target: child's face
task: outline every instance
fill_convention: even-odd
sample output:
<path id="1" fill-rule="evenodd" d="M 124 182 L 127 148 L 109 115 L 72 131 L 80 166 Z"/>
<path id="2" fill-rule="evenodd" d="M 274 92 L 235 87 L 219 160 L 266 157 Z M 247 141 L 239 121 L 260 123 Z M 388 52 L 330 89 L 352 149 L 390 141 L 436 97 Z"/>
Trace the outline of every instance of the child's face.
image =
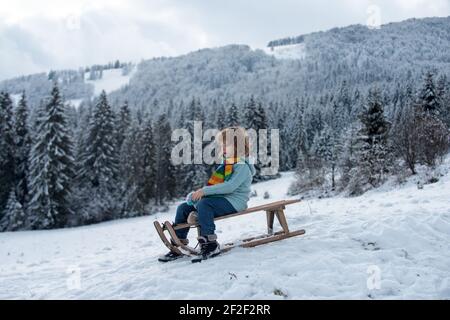
<path id="1" fill-rule="evenodd" d="M 226 156 L 230 156 L 232 155 L 234 150 L 233 149 L 233 144 L 228 144 L 224 143 L 223 146 L 223 154 Z"/>

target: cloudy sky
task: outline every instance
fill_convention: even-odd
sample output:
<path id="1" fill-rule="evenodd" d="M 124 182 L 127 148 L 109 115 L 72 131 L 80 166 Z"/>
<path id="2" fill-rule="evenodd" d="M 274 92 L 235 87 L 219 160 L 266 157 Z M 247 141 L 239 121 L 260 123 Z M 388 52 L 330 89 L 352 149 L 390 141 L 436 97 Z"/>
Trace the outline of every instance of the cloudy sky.
<path id="1" fill-rule="evenodd" d="M 13 0 L 0 0 L 0 79 L 52 69 L 71 68 L 116 60 L 133 61 L 158 56 L 173 56 L 206 47 L 214 47 L 232 43 L 248 44 L 253 47 L 264 47 L 269 40 L 358 23 L 384 23 L 398 21 L 413 17 L 450 16 L 450 0 L 317 0 L 313 1 L 291 0 L 107 0 Z"/>

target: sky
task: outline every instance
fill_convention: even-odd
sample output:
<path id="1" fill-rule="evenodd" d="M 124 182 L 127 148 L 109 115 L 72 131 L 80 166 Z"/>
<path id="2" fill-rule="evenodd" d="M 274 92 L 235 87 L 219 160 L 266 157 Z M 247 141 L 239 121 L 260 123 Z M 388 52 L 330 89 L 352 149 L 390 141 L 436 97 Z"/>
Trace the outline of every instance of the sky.
<path id="1" fill-rule="evenodd" d="M 101 64 L 116 60 L 137 62 L 141 60 L 159 56 L 176 56 L 207 47 L 215 47 L 234 43 L 247 44 L 254 48 L 262 48 L 271 40 L 355 24 L 376 25 L 413 18 L 450 15 L 450 0 L 317 0 L 313 1 L 291 0 L 87 0 L 0 0 L 0 80 L 16 76 L 57 69 L 74 68 L 95 64 Z"/>

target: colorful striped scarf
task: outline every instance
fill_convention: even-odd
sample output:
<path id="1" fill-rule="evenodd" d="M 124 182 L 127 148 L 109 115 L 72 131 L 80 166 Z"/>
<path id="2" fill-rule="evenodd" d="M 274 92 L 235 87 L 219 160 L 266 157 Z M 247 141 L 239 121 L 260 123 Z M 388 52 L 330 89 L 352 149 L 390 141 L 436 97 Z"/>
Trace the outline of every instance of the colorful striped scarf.
<path id="1" fill-rule="evenodd" d="M 233 171 L 233 164 L 240 162 L 240 158 L 236 158 L 232 157 L 234 158 L 225 158 L 222 162 L 212 174 L 207 184 L 208 186 L 222 183 L 226 181 L 230 178 Z"/>

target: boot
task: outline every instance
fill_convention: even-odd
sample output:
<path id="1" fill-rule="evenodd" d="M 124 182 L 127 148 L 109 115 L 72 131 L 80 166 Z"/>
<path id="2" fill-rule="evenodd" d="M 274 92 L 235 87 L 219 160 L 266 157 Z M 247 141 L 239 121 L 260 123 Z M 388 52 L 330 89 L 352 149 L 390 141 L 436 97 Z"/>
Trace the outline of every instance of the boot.
<path id="1" fill-rule="evenodd" d="M 214 234 L 210 235 L 197 237 L 200 248 L 200 253 L 198 257 L 193 259 L 192 261 L 193 263 L 200 262 L 203 260 L 214 257 L 220 254 L 220 246 L 216 239 L 218 237 Z"/>
<path id="2" fill-rule="evenodd" d="M 164 255 L 158 258 L 158 261 L 163 262 L 167 262 L 175 260 L 184 256 L 184 255 L 171 250 L 172 251 L 170 251 Z M 189 241 L 188 239 L 180 239 L 183 244 L 187 245 Z M 175 242 L 171 239 L 171 244 L 175 246 L 176 246 Z"/>

